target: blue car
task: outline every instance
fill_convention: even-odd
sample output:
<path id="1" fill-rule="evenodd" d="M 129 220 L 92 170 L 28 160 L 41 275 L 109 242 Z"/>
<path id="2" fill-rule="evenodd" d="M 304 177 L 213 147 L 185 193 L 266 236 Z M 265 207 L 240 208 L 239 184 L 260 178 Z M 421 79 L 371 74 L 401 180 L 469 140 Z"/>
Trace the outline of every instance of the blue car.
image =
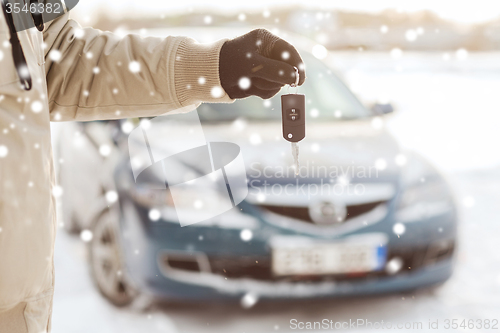
<path id="1" fill-rule="evenodd" d="M 159 191 L 143 185 L 158 180 L 154 172 L 144 173 L 142 183 L 135 180 L 128 151 L 133 142 L 128 140 L 130 130 L 140 122 L 136 119 L 119 121 L 70 124 L 61 133 L 59 152 L 64 161 L 61 165 L 60 182 L 65 191 L 63 198 L 64 223 L 69 231 L 84 231 L 89 242 L 89 262 L 93 278 L 101 293 L 113 303 L 120 306 L 128 304 L 141 295 L 160 300 L 203 300 L 236 299 L 247 307 L 266 299 L 311 299 L 408 291 L 441 284 L 451 276 L 457 232 L 457 211 L 449 186 L 435 168 L 415 153 L 402 150 L 396 141 L 384 128 L 384 117 L 393 110 L 389 105 L 376 105 L 371 109 L 364 107 L 333 71 L 319 60 L 303 52 L 309 78 L 298 92 L 306 95 L 307 121 L 307 136 L 299 145 L 300 173 L 296 175 L 290 145 L 282 138 L 280 94 L 266 101 L 251 97 L 231 104 L 202 104 L 197 110 L 208 142 L 230 142 L 239 145 L 247 172 L 248 194 L 240 204 L 219 216 L 181 228 L 169 189 Z M 197 174 L 197 161 L 186 160 L 179 166 Z M 178 142 L 190 141 L 190 133 L 180 127 Z M 194 188 L 181 194 L 188 199 L 201 189 Z"/>

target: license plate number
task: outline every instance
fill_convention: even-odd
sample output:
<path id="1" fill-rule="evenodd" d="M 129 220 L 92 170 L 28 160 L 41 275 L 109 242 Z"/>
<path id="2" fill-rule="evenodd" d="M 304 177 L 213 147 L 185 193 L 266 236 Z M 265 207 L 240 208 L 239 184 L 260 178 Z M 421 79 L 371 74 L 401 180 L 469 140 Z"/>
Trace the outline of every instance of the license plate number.
<path id="1" fill-rule="evenodd" d="M 277 244 L 272 247 L 272 263 L 273 273 L 278 276 L 293 275 L 316 275 L 337 274 L 360 273 L 380 270 L 384 267 L 386 259 L 386 243 L 374 238 L 370 239 L 364 238 L 365 239 L 353 240 L 348 240 L 337 243 L 329 243 L 297 242 L 293 237 L 287 242 L 282 240 Z"/>

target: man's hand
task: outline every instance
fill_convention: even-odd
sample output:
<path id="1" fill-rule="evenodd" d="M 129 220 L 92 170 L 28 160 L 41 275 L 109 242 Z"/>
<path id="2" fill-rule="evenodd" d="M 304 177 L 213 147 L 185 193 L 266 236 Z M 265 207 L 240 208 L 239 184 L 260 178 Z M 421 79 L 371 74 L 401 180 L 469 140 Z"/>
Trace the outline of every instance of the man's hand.
<path id="1" fill-rule="evenodd" d="M 270 98 L 279 92 L 283 85 L 295 83 L 295 66 L 299 71 L 299 85 L 303 84 L 306 76 L 303 61 L 297 50 L 289 43 L 264 29 L 256 29 L 244 35 L 228 41 L 222 47 L 220 52 L 219 69 L 221 85 L 231 99 L 244 98 L 253 95 L 266 99 Z"/>

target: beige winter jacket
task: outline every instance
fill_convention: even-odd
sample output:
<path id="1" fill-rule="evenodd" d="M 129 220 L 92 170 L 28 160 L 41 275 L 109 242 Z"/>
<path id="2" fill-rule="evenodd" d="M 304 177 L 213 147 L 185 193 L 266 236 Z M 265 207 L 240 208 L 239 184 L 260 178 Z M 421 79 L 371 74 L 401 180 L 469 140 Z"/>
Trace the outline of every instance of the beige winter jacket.
<path id="1" fill-rule="evenodd" d="M 32 91 L 21 90 L 11 54 L 8 29 L 2 12 L 0 12 L 0 332 L 16 333 L 21 332 L 39 333 L 49 331 L 54 285 L 53 253 L 56 230 L 55 203 L 52 191 L 54 180 L 50 135 L 50 121 L 91 120 L 158 115 L 188 105 L 203 102 L 231 102 L 227 94 L 217 99 L 211 96 L 212 89 L 220 86 L 218 68 L 219 52 L 224 40 L 208 45 L 202 45 L 186 37 L 146 38 L 132 35 L 120 38 L 112 34 L 93 29 L 83 29 L 66 15 L 46 25 L 43 35 L 35 29 L 18 33 L 33 81 Z"/>

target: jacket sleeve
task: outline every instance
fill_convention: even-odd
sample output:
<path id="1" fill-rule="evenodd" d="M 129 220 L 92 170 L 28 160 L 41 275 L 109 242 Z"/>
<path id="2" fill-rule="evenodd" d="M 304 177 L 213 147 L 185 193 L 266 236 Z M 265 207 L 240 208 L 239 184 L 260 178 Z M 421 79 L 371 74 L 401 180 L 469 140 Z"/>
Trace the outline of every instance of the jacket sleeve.
<path id="1" fill-rule="evenodd" d="M 44 32 L 45 51 L 49 106 L 51 111 L 51 120 L 56 121 L 76 120 L 81 121 L 153 116 L 158 115 L 190 105 L 196 106 L 203 102 L 232 102 L 221 86 L 219 78 L 219 57 L 220 49 L 225 40 L 221 40 L 212 44 L 199 44 L 194 40 L 186 37 L 144 38 L 137 35 L 128 35 L 120 37 L 112 33 L 90 28 L 83 28 L 66 14 L 50 23 Z"/>

